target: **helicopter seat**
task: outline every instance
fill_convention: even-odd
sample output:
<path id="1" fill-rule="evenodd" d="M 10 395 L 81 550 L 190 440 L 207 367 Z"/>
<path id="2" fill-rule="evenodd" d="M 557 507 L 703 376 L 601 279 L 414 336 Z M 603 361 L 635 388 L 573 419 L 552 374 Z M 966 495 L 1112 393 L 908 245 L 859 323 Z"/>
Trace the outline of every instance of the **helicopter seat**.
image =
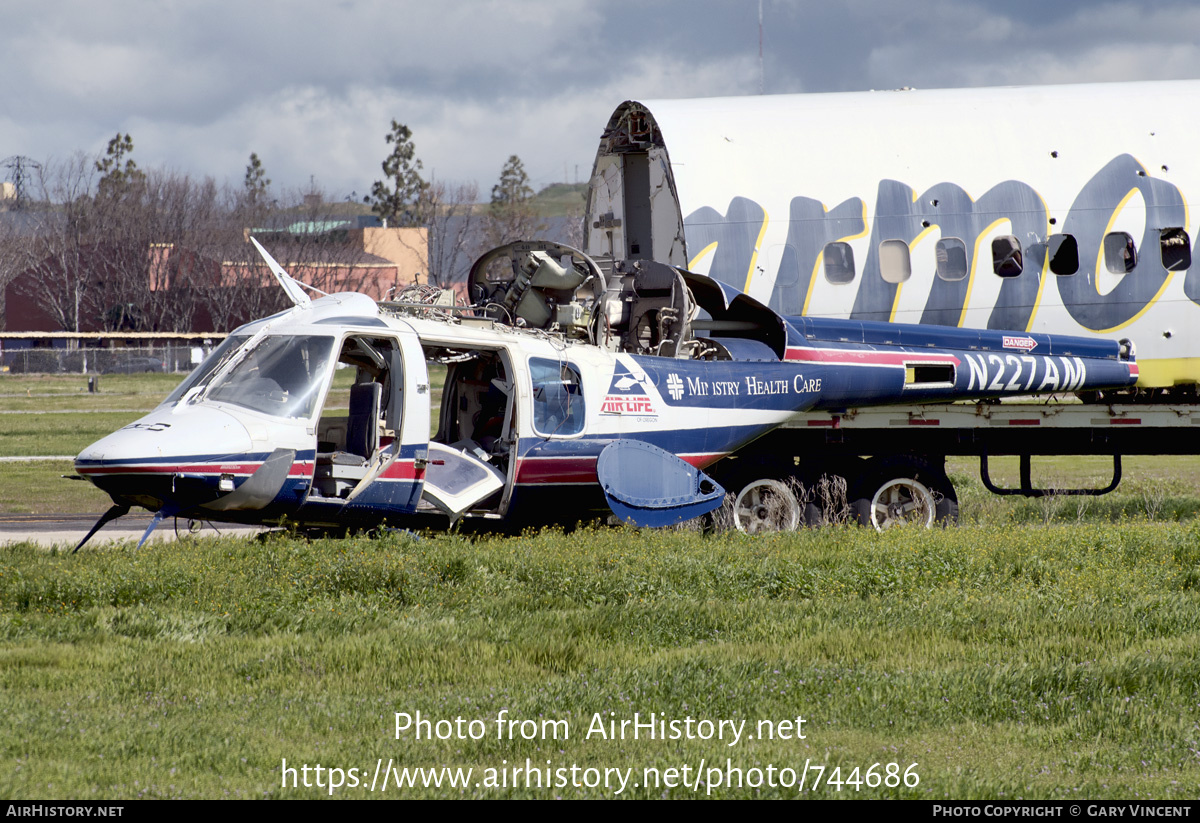
<path id="1" fill-rule="evenodd" d="M 379 446 L 379 429 L 378 424 L 382 400 L 382 384 L 372 382 L 353 385 L 350 390 L 349 412 L 346 424 L 346 440 L 344 450 L 318 451 L 316 457 L 315 478 L 319 485 L 327 485 L 320 482 L 332 479 L 340 492 L 341 487 L 336 481 L 352 481 L 360 479 L 366 475 L 368 463 Z"/>

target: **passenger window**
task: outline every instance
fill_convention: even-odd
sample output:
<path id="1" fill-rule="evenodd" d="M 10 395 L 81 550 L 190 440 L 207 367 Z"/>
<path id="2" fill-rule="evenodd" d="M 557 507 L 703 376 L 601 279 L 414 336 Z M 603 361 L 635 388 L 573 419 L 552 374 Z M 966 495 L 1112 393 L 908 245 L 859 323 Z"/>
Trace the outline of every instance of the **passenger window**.
<path id="1" fill-rule="evenodd" d="M 1079 267 L 1078 248 L 1077 241 L 1072 235 L 1066 234 L 1052 235 L 1048 241 L 1049 268 L 1052 273 L 1064 276 L 1076 274 Z"/>
<path id="2" fill-rule="evenodd" d="M 844 242 L 832 242 L 826 244 L 823 252 L 825 277 L 828 282 L 835 284 L 844 284 L 852 282 L 855 276 L 855 266 L 852 246 Z"/>
<path id="3" fill-rule="evenodd" d="M 1177 227 L 1173 228 L 1164 228 L 1160 230 L 1160 242 L 1162 266 L 1168 271 L 1180 271 L 1189 269 L 1191 265 L 1191 247 L 1189 237 L 1185 229 Z"/>
<path id="4" fill-rule="evenodd" d="M 938 241 L 935 248 L 936 268 L 936 273 L 939 279 L 951 282 L 960 281 L 966 277 L 968 273 L 967 256 L 965 244 L 960 238 L 948 237 Z"/>
<path id="5" fill-rule="evenodd" d="M 911 261 L 909 248 L 906 242 L 902 240 L 885 240 L 880 244 L 879 255 L 879 261 L 881 276 L 885 282 L 899 284 L 908 280 L 911 275 Z"/>
<path id="6" fill-rule="evenodd" d="M 1021 245 L 1017 238 L 1011 235 L 996 237 L 992 242 L 993 269 L 996 275 L 1003 277 L 1012 277 L 1019 276 L 1023 269 L 1023 259 Z"/>
<path id="7" fill-rule="evenodd" d="M 1110 272 L 1116 274 L 1123 274 L 1131 272 L 1136 267 L 1137 259 L 1136 248 L 1132 236 L 1125 232 L 1111 232 L 1104 237 L 1103 245 L 1106 269 Z"/>
<path id="8" fill-rule="evenodd" d="M 536 432 L 544 436 L 568 436 L 582 433 L 584 422 L 584 399 L 579 370 L 566 362 L 532 357 L 529 362 L 533 389 L 533 424 Z"/>

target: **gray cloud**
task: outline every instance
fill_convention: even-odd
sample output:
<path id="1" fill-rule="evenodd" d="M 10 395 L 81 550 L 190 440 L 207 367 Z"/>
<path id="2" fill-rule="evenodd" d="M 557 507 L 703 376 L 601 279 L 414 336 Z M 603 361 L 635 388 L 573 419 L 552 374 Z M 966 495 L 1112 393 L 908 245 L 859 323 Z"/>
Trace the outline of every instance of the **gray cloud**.
<path id="1" fill-rule="evenodd" d="M 588 173 L 599 132 L 613 108 L 624 99 L 747 94 L 758 90 L 757 0 L 609 0 L 509 0 L 427 3 L 381 0 L 233 2 L 35 2 L 8 0 L 0 40 L 0 69 L 9 80 L 0 89 L 0 156 L 25 153 L 38 159 L 102 150 L 116 130 L 133 133 L 137 162 L 238 181 L 251 150 L 259 154 L 277 185 L 302 188 L 312 178 L 334 196 L 367 192 L 387 149 L 383 139 L 393 118 L 409 124 L 425 168 L 445 180 L 475 179 L 485 193 L 509 154 L 520 154 L 537 186 Z M 765 86 L 769 93 L 1159 78 L 1200 77 L 1200 12 L 1184 2 L 967 2 L 944 0 L 915 4 L 862 0 L 834 4 L 795 0 L 765 0 Z"/>

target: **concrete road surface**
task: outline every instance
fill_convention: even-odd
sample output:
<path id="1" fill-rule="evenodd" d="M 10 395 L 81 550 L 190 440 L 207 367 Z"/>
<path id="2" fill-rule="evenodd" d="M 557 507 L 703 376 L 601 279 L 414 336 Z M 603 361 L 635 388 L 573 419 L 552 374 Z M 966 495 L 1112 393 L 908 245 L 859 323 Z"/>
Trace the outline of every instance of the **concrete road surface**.
<path id="1" fill-rule="evenodd" d="M 73 549 L 102 514 L 99 513 L 78 514 L 28 515 L 10 514 L 0 515 L 0 546 L 20 542 L 31 541 L 43 546 L 66 545 Z M 151 515 L 141 512 L 127 515 L 106 525 L 94 536 L 85 549 L 115 542 L 138 541 L 151 522 Z M 231 535 L 248 536 L 265 530 L 264 527 L 221 524 L 211 525 L 204 522 L 197 533 L 202 536 Z M 159 526 L 151 537 L 150 542 L 176 539 L 176 531 L 180 536 L 187 534 L 188 520 L 168 518 Z"/>

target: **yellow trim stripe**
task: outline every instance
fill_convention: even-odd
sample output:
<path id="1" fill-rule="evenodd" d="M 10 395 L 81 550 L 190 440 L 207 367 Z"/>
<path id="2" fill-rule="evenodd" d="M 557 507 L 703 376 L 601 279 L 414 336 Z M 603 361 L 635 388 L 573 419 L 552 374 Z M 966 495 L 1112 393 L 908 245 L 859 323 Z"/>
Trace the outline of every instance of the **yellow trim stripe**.
<path id="1" fill-rule="evenodd" d="M 1147 360 L 1138 359 L 1139 377 L 1137 385 L 1141 387 L 1161 387 L 1200 382 L 1200 356 L 1191 358 L 1167 358 Z"/>
<path id="2" fill-rule="evenodd" d="M 823 262 L 823 248 L 816 258 L 801 311 L 801 315 L 807 315 L 814 288 Z M 870 228 L 866 202 L 862 200 L 862 218 L 864 230 L 856 234 L 840 237 L 833 242 L 847 242 L 851 240 L 859 239 L 869 234 Z M 827 215 L 829 210 L 822 204 L 824 210 Z"/>
<path id="3" fill-rule="evenodd" d="M 980 250 L 980 245 L 996 226 L 1004 222 L 1009 222 L 1009 218 L 1005 217 L 996 219 L 982 230 L 976 237 L 972 259 L 971 269 L 968 278 L 967 290 L 963 302 L 963 306 L 957 326 L 964 327 L 977 272 Z"/>
<path id="4" fill-rule="evenodd" d="M 936 228 L 940 228 L 936 224 L 932 224 L 923 229 L 911 242 L 907 244 L 910 255 L 910 271 L 911 269 L 911 253 L 918 243 L 928 235 Z M 898 309 L 902 288 L 905 283 L 902 282 L 897 284 L 892 306 L 889 315 L 889 322 L 896 322 L 895 317 Z"/>
<path id="5" fill-rule="evenodd" d="M 762 245 L 763 239 L 769 223 L 769 218 L 764 208 L 763 221 L 749 266 L 743 291 L 749 295 L 751 282 L 756 268 L 756 262 Z"/>
<path id="6" fill-rule="evenodd" d="M 713 241 L 702 249 L 688 262 L 688 270 L 694 270 L 698 263 L 706 256 L 714 251 L 718 245 L 718 241 Z"/>
<path id="7" fill-rule="evenodd" d="M 1097 296 L 1101 296 L 1099 290 L 1099 279 L 1104 253 L 1104 240 L 1112 230 L 1114 224 L 1126 205 L 1133 195 L 1139 193 L 1139 188 L 1133 187 L 1123 198 L 1113 212 L 1108 222 L 1100 243 L 1095 266 L 1093 284 L 1096 289 Z M 1172 280 L 1174 272 L 1167 272 L 1167 276 L 1160 288 L 1141 310 L 1128 320 L 1116 326 L 1106 329 L 1096 330 L 1096 334 L 1108 334 L 1121 330 L 1134 323 L 1156 304 Z"/>
<path id="8" fill-rule="evenodd" d="M 1049 208 L 1041 194 L 1035 191 L 1043 206 L 1044 212 L 1047 216 L 1047 223 L 1045 228 L 1046 246 L 1041 275 L 1039 281 L 1038 289 L 1025 330 L 1027 332 L 1031 331 L 1039 308 L 1050 272 L 1049 267 L 1049 241 L 1051 233 L 1051 226 L 1048 221 L 1050 214 Z"/>

